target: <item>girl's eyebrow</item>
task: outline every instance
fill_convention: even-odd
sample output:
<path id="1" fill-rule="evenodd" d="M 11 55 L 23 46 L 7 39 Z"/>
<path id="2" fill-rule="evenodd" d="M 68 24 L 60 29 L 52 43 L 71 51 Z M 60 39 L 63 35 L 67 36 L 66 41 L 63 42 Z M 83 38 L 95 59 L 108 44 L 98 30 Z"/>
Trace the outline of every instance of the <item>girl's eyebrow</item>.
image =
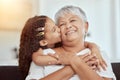
<path id="1" fill-rule="evenodd" d="M 52 29 L 53 32 L 55 29 L 55 25 Z"/>

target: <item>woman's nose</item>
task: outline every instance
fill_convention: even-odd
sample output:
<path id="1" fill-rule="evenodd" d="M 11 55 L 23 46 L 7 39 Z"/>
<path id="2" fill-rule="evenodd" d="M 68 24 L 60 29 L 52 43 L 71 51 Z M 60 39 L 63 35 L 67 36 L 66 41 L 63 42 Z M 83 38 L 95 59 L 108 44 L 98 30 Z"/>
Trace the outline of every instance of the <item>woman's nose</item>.
<path id="1" fill-rule="evenodd" d="M 67 29 L 71 28 L 73 26 L 69 23 L 67 23 L 66 26 Z"/>

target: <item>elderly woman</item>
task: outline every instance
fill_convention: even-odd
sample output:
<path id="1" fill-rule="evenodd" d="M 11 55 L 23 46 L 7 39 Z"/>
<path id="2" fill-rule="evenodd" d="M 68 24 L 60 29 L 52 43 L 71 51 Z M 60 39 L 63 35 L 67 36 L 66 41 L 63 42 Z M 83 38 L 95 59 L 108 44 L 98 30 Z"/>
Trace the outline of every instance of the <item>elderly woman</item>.
<path id="1" fill-rule="evenodd" d="M 61 48 L 63 52 L 63 53 L 67 53 L 65 54 L 60 54 L 60 56 L 62 55 L 62 57 L 60 57 L 61 62 L 63 62 L 63 64 L 65 64 L 70 65 L 77 75 L 79 75 L 79 78 L 83 80 L 102 80 L 100 79 L 110 80 L 114 79 L 114 77 L 110 63 L 106 60 L 108 66 L 106 70 L 107 71 L 96 72 L 92 70 L 91 69 L 90 67 L 86 65 L 82 59 L 76 56 L 70 55 L 73 53 L 79 52 L 81 50 L 85 49 L 84 41 L 84 37 L 88 30 L 88 24 L 86 16 L 84 12 L 78 7 L 70 6 L 66 6 L 68 7 L 65 7 L 58 11 L 58 13 L 56 15 L 56 21 L 58 25 L 60 28 L 62 36 L 62 41 L 63 47 Z M 105 57 L 104 55 L 103 57 Z"/>
<path id="2" fill-rule="evenodd" d="M 61 31 L 62 46 L 54 49 L 54 50 L 57 54 L 57 56 L 55 55 L 50 55 L 56 57 L 60 62 L 61 64 L 66 65 L 65 67 L 61 65 L 54 66 L 50 66 L 46 67 L 45 68 L 44 70 L 39 68 L 39 69 L 33 69 L 38 73 L 35 73 L 37 77 L 39 77 L 40 80 L 115 80 L 115 77 L 111 67 L 111 65 L 106 56 L 103 56 L 107 64 L 107 67 L 105 71 L 103 70 L 100 71 L 100 72 L 96 70 L 92 70 L 92 69 L 87 63 L 87 62 L 92 61 L 93 57 L 91 60 L 91 55 L 87 55 L 87 59 L 86 57 L 85 59 L 86 55 L 83 55 L 86 50 L 84 39 L 86 32 L 87 34 L 88 28 L 88 24 L 87 19 L 85 14 L 79 7 L 71 6 L 66 6 L 59 10 L 56 14 L 56 20 L 57 24 L 59 27 Z M 48 75 L 44 77 L 39 76 L 37 75 L 42 75 L 44 74 L 48 74 Z M 77 56 L 75 55 L 79 55 L 78 54 L 83 56 Z M 41 72 L 43 72 L 44 73 L 39 73 Z M 37 70 L 41 71 L 39 72 Z M 103 53 L 102 55 L 104 55 Z"/>

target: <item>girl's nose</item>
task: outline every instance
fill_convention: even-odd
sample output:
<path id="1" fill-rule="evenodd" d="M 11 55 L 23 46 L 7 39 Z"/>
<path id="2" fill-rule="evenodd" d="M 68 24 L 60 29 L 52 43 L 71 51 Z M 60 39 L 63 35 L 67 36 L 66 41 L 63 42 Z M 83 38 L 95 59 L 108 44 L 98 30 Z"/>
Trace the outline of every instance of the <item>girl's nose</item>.
<path id="1" fill-rule="evenodd" d="M 60 32 L 60 28 L 57 28 L 57 31 Z"/>

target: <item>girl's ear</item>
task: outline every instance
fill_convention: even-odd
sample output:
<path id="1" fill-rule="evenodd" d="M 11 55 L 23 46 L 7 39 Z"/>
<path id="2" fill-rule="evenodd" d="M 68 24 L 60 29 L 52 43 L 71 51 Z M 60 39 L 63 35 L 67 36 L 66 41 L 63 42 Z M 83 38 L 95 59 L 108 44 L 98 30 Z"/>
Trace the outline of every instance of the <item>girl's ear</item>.
<path id="1" fill-rule="evenodd" d="M 39 40 L 39 42 L 41 46 L 45 46 L 49 43 L 45 40 L 41 40 L 40 42 Z"/>

